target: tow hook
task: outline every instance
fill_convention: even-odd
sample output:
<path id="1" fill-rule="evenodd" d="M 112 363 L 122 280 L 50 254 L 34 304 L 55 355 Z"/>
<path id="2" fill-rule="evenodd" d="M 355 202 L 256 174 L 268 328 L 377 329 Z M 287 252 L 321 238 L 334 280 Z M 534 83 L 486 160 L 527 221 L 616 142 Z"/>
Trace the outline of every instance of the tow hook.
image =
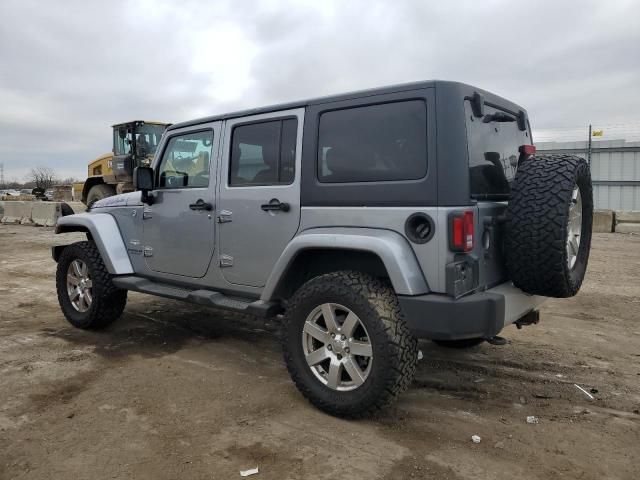
<path id="1" fill-rule="evenodd" d="M 538 310 L 532 310 L 526 314 L 515 322 L 517 328 L 521 330 L 523 326 L 538 324 L 540 320 L 540 315 Z"/>

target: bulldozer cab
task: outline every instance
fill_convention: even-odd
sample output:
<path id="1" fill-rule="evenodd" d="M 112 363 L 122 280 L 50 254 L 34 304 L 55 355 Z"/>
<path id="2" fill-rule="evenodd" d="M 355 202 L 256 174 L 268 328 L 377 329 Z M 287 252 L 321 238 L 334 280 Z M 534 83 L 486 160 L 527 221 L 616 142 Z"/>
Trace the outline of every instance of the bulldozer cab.
<path id="1" fill-rule="evenodd" d="M 113 152 L 112 169 L 116 182 L 131 182 L 134 168 L 140 166 L 149 166 L 159 144 L 163 133 L 169 124 L 157 122 L 139 121 L 134 121 L 113 125 Z"/>
<path id="2" fill-rule="evenodd" d="M 113 125 L 113 145 L 112 152 L 101 156 L 89 163 L 88 167 L 87 178 L 82 188 L 81 200 L 88 205 L 97 200 L 113 195 L 133 190 L 133 172 L 135 167 L 142 166 L 149 166 L 155 154 L 164 132 L 170 124 L 159 122 L 137 120 Z"/>

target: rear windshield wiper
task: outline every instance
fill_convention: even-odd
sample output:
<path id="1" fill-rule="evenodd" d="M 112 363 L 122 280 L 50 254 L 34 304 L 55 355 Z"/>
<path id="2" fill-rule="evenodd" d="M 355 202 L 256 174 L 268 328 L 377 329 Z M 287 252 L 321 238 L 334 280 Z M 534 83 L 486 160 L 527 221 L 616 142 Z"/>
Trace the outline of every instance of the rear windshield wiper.
<path id="1" fill-rule="evenodd" d="M 489 114 L 485 115 L 483 119 L 483 123 L 498 122 L 515 122 L 516 118 L 503 112 L 495 112 L 497 113 Z"/>

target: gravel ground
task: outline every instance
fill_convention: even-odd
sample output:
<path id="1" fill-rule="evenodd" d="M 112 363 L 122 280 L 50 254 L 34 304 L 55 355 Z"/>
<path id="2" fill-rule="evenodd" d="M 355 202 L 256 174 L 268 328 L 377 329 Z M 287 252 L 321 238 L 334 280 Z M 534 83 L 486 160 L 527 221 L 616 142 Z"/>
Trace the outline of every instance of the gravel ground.
<path id="1" fill-rule="evenodd" d="M 258 479 L 345 478 L 354 479 L 640 479 L 640 236 L 596 233 L 587 279 L 577 298 L 546 302 L 539 325 L 518 330 L 511 326 L 503 332 L 509 345 L 497 347 L 486 344 L 466 351 L 449 351 L 426 341 L 419 344 L 423 354 L 413 386 L 398 403 L 375 418 L 351 422 L 328 416 L 310 406 L 294 388 L 283 365 L 278 340 L 278 324 L 133 293 L 122 319 L 104 332 L 84 332 L 68 325 L 58 307 L 54 284 L 55 263 L 50 259 L 49 245 L 67 240 L 44 228 L 0 225 L 0 478 L 40 479 L 59 478 L 90 479 L 218 479 L 241 478 L 238 471 L 259 466 Z M 592 401 L 573 384 L 579 384 L 596 398 Z M 537 424 L 527 424 L 526 416 L 537 416 Z M 482 437 L 478 445 L 471 441 L 472 434 Z"/>

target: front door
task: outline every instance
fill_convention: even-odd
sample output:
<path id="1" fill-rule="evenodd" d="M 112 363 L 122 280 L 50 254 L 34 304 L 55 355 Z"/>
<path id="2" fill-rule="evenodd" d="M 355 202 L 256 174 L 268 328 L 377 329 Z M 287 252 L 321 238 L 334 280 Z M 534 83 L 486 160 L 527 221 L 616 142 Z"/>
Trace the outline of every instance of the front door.
<path id="1" fill-rule="evenodd" d="M 300 165 L 304 109 L 296 109 L 226 121 L 220 179 L 218 213 L 220 246 L 218 257 L 223 276 L 229 283 L 260 287 L 264 286 L 270 273 L 285 247 L 298 230 L 300 218 Z"/>
<path id="2" fill-rule="evenodd" d="M 157 272 L 199 278 L 206 274 L 213 254 L 215 242 L 215 201 L 217 160 L 221 123 L 215 122 L 197 130 L 179 131 L 170 135 L 164 143 L 164 148 L 160 160 L 155 169 L 156 188 L 152 194 L 154 198 L 152 205 L 145 206 L 143 214 L 144 247 L 143 251 L 148 269 Z"/>

